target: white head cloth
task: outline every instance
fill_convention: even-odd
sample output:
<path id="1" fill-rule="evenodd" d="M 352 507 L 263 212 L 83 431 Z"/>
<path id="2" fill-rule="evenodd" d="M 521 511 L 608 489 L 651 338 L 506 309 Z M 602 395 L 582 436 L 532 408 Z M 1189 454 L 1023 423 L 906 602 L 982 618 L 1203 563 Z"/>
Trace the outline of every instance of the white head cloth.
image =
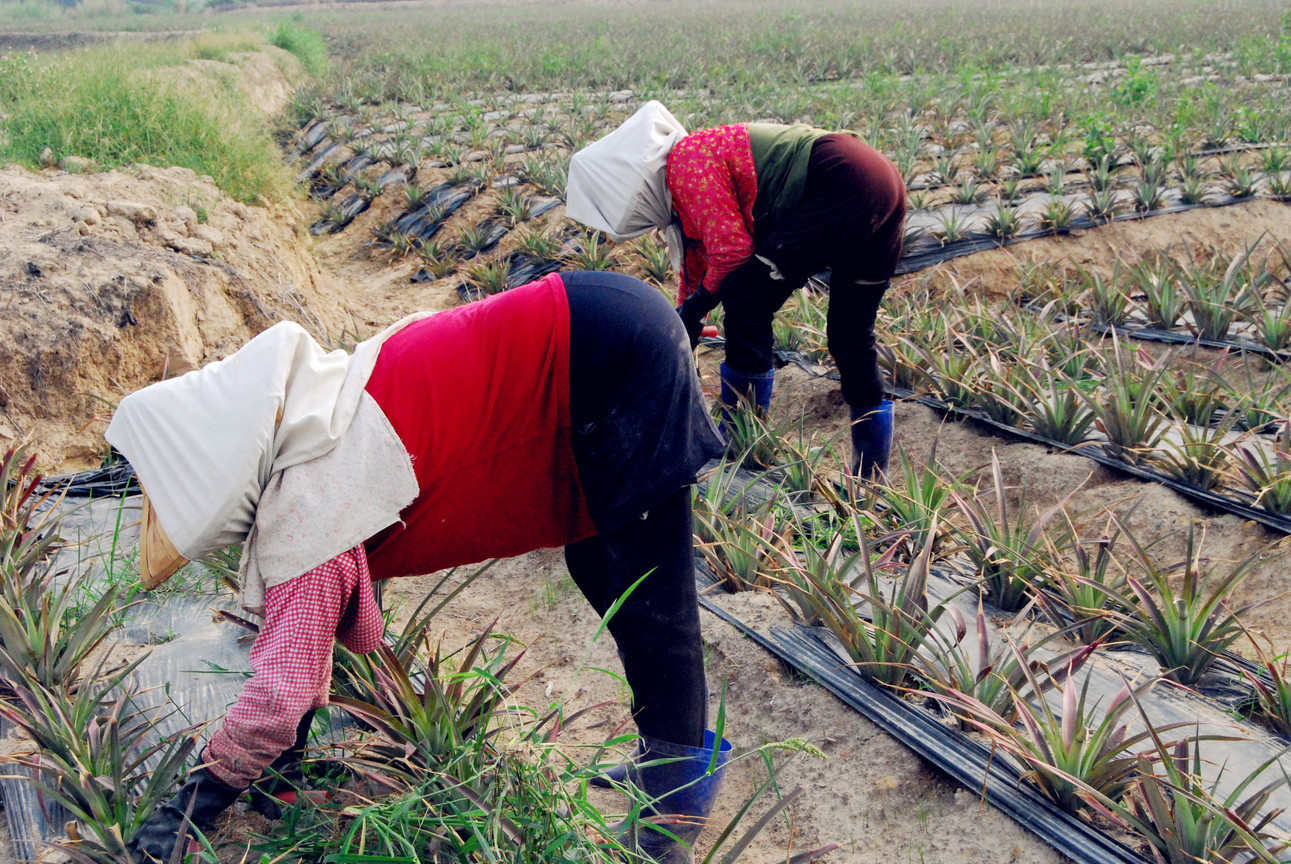
<path id="1" fill-rule="evenodd" d="M 666 186 L 666 163 L 671 149 L 687 132 L 677 119 L 658 101 L 652 100 L 641 107 L 617 129 L 572 156 L 568 174 L 566 212 L 568 216 L 621 242 L 638 236 L 653 228 L 663 229 L 675 270 L 681 271 L 681 231 L 673 216 L 671 196 Z"/>
<path id="2" fill-rule="evenodd" d="M 154 384 L 123 398 L 104 437 L 130 461 L 153 503 L 164 530 L 180 554 L 190 560 L 248 538 L 262 493 L 273 474 L 331 452 L 349 429 L 383 339 L 405 322 L 358 346 L 353 356 L 339 350 L 326 352 L 298 324 L 282 322 L 261 333 L 231 356 L 174 379 Z"/>

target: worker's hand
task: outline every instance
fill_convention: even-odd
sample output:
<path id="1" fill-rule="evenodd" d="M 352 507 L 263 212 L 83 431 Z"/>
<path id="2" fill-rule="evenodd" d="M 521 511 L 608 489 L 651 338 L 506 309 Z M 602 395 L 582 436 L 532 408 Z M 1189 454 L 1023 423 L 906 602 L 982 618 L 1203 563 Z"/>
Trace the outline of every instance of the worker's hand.
<path id="1" fill-rule="evenodd" d="M 183 788 L 168 802 L 158 807 L 134 833 L 128 845 L 134 864 L 169 864 L 176 859 L 177 847 L 181 861 L 193 824 L 202 830 L 211 826 L 218 816 L 234 803 L 242 791 L 226 785 L 217 780 L 205 768 L 193 773 Z"/>
<path id="2" fill-rule="evenodd" d="M 708 313 L 720 303 L 720 297 L 705 290 L 702 287 L 683 301 L 677 310 L 687 333 L 692 351 L 696 348 L 704 328 L 703 320 Z"/>
<path id="3" fill-rule="evenodd" d="M 129 844 L 132 861 L 137 864 L 171 864 L 176 848 L 182 844 L 186 845 L 189 839 L 186 821 L 182 812 L 169 802 L 158 807 L 152 814 L 135 832 Z"/>
<path id="4" fill-rule="evenodd" d="M 684 312 L 681 306 L 677 310 L 688 337 L 690 347 L 693 352 L 696 349 L 704 327 L 702 320 L 687 317 Z"/>

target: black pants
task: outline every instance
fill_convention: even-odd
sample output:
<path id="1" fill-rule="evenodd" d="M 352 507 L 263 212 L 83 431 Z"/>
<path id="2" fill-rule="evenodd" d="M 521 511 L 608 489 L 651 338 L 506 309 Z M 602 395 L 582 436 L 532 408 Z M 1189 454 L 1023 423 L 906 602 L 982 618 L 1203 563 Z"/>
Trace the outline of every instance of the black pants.
<path id="1" fill-rule="evenodd" d="M 657 289 L 624 274 L 601 272 L 563 272 L 570 317 L 570 411 L 574 428 L 571 442 L 589 512 L 600 532 L 609 531 L 649 509 L 681 486 L 692 482 L 699 467 L 724 452 L 724 444 L 706 408 L 685 329 L 672 306 Z"/>
<path id="2" fill-rule="evenodd" d="M 829 351 L 839 370 L 840 384 L 844 400 L 856 409 L 877 407 L 883 398 L 883 381 L 878 365 L 877 343 L 874 331 L 881 302 L 888 285 L 887 281 L 871 286 L 843 283 L 835 277 L 831 281 L 826 330 Z M 752 373 L 767 372 L 774 367 L 773 316 L 792 294 L 805 283 L 807 277 L 772 280 L 768 266 L 754 257 L 723 282 L 724 325 L 726 342 L 725 361 L 732 369 Z"/>
<path id="3" fill-rule="evenodd" d="M 566 546 L 565 557 L 571 577 L 600 616 L 640 578 L 646 576 L 609 621 L 608 628 L 618 647 L 627 680 L 633 691 L 633 710 L 641 735 L 689 746 L 701 746 L 706 720 L 706 689 L 695 578 L 690 489 L 683 486 L 642 516 L 631 520 L 612 531 Z"/>
<path id="4" fill-rule="evenodd" d="M 796 208 L 756 241 L 755 256 L 721 282 L 720 291 L 725 310 L 726 362 L 734 369 L 755 374 L 773 369 L 772 316 L 811 275 L 828 267 L 832 269 L 827 324 L 828 347 L 838 366 L 844 400 L 854 408 L 873 408 L 882 400 L 883 386 L 878 367 L 874 328 L 881 300 L 900 257 L 906 205 L 904 181 L 888 159 L 852 135 L 826 135 L 813 146 L 803 198 Z M 758 254 L 774 263 L 779 280 Z"/>
<path id="5" fill-rule="evenodd" d="M 686 334 L 673 308 L 657 290 L 621 273 L 563 273 L 570 310 L 570 409 L 574 428 L 572 444 L 582 487 L 599 534 L 566 547 L 565 556 L 570 574 L 597 613 L 604 616 L 617 599 L 644 577 L 609 621 L 633 695 L 633 708 L 640 734 L 688 746 L 701 746 L 706 717 L 706 691 L 694 568 L 690 488 L 699 466 L 725 449 L 704 404 Z"/>

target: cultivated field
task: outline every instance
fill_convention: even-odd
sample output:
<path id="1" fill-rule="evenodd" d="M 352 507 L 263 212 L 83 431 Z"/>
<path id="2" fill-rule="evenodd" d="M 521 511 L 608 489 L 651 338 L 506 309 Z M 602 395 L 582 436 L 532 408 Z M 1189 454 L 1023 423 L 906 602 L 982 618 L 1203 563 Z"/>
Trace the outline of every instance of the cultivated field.
<path id="1" fill-rule="evenodd" d="M 70 821 L 73 860 L 120 861 L 130 833 L 198 751 L 184 735 L 158 743 L 137 691 L 144 671 L 107 665 L 189 634 L 140 632 L 130 542 L 134 497 L 95 512 L 109 538 L 87 578 L 66 578 L 33 474 L 97 468 L 111 459 L 100 436 L 121 394 L 225 355 L 278 319 L 298 320 L 324 342 L 345 348 L 408 312 L 472 302 L 561 268 L 623 270 L 675 293 L 667 253 L 655 236 L 616 246 L 563 216 L 568 156 L 657 97 L 690 129 L 755 119 L 853 130 L 893 159 L 909 187 L 906 255 L 880 320 L 884 365 L 894 392 L 897 447 L 887 483 L 845 489 L 846 416 L 824 341 L 827 273 L 793 298 L 776 320 L 780 369 L 770 416 L 739 415 L 729 459 L 705 477 L 694 502 L 707 600 L 740 626 L 704 614 L 712 713 L 740 753 L 699 851 L 715 861 L 780 862 L 836 844 L 827 861 L 1286 861 L 1291 828 L 1282 753 L 1291 730 L 1286 538 L 1291 522 L 1291 13 L 1279 2 L 962 2 L 393 2 L 201 9 L 47 7 L 0 5 L 0 148 L 11 166 L 0 170 L 0 435 L 23 453 L 5 461 L 0 618 L 0 753 L 46 791 L 19 805 L 0 781 L 15 841 L 54 840 Z M 636 806 L 627 795 L 588 788 L 591 766 L 632 749 L 625 691 L 612 645 L 566 573 L 558 549 L 497 563 L 479 576 L 432 574 L 386 587 L 397 647 L 381 659 L 338 657 L 335 688 L 366 727 L 319 724 L 313 780 L 337 788 L 331 803 L 274 821 L 237 811 L 198 854 L 209 861 L 580 861 L 621 859 L 612 827 Z M 236 554 L 193 568 L 162 602 L 196 609 L 198 626 L 240 658 L 237 623 L 206 624 Z M 852 710 L 804 672 L 803 639 L 822 648 L 845 682 L 903 720 Z M 899 742 L 931 717 L 930 736 L 983 768 L 958 774 L 949 756 L 925 760 Z M 720 338 L 697 353 L 705 388 L 716 393 Z M 170 718 L 171 729 L 219 715 L 222 704 Z"/>

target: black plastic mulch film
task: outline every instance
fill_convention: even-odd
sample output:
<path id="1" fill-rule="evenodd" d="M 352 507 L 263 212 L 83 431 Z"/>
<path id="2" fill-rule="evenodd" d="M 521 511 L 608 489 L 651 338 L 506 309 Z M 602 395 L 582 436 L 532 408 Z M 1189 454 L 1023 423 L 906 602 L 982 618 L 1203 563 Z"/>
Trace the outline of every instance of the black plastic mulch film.
<path id="1" fill-rule="evenodd" d="M 763 633 L 721 607 L 716 579 L 703 559 L 696 558 L 702 605 L 793 668 L 818 683 L 869 720 L 1071 858 L 1090 864 L 1145 861 L 1137 853 L 1045 798 L 1034 785 L 1024 782 L 1015 766 L 984 743 L 898 695 L 868 682 L 854 669 L 834 636 L 822 628 L 771 626 Z M 1240 740 L 1211 743 L 1210 763 L 1204 770 L 1208 780 L 1219 783 L 1221 794 L 1284 753 L 1287 742 L 1252 723 L 1233 717 L 1231 684 L 1259 671 L 1247 660 L 1226 652 L 1199 692 L 1167 685 L 1158 686 L 1140 700 L 1154 727 L 1183 723 L 1197 734 L 1239 735 Z M 1126 680 L 1140 681 L 1160 674 L 1154 660 L 1141 650 L 1099 651 L 1076 674 L 1076 685 L 1087 688 L 1092 705 L 1108 705 Z M 928 585 L 929 601 L 957 606 L 964 620 L 973 620 L 977 610 L 977 594 L 963 589 L 972 578 L 942 566 L 932 569 Z M 736 478 L 755 499 L 772 494 L 770 484 L 743 470 Z M 996 622 L 1010 617 L 986 604 L 991 643 L 1002 644 L 1004 631 Z M 1281 789 L 1269 805 L 1271 811 L 1291 805 L 1291 790 Z M 1054 713 L 1061 715 L 1061 696 L 1052 692 L 1045 697 Z M 948 641 L 954 640 L 948 615 L 937 625 Z M 1277 813 L 1274 825 L 1286 831 L 1291 817 Z M 1036 659 L 1051 660 L 1055 652 L 1039 648 Z M 1143 729 L 1141 720 L 1132 716 L 1128 721 L 1134 729 Z"/>
<path id="2" fill-rule="evenodd" d="M 1175 345 L 1194 345 L 1217 350 L 1226 350 L 1260 355 L 1276 363 L 1281 363 L 1291 360 L 1291 351 L 1273 349 L 1251 340 L 1243 339 L 1229 339 L 1219 340 L 1198 337 L 1189 333 L 1160 329 L 1148 326 L 1109 326 L 1086 322 L 1082 326 L 1105 335 L 1114 334 L 1142 341 L 1149 341 Z"/>
<path id="3" fill-rule="evenodd" d="M 769 636 L 761 634 L 706 596 L 700 595 L 701 605 L 787 665 L 814 681 L 910 749 L 971 790 L 982 793 L 985 800 L 1073 860 L 1085 864 L 1147 864 L 1147 859 L 1073 815 L 1065 812 L 1027 786 L 1003 759 L 993 758 L 989 749 L 893 694 L 871 684 L 843 665 L 817 632 L 807 628 L 788 630 L 773 627 Z"/>
<path id="4" fill-rule="evenodd" d="M 820 628 L 771 626 L 763 633 L 723 608 L 714 598 L 715 578 L 702 560 L 696 559 L 701 605 L 795 670 L 823 687 L 883 730 L 1067 856 L 1083 864 L 1139 864 L 1147 859 L 1079 817 L 1060 809 L 1023 778 L 1008 758 L 927 710 L 864 679 L 848 662 L 832 634 Z M 1234 716 L 1222 703 L 1183 688 L 1159 686 L 1140 699 L 1155 727 L 1181 722 L 1198 734 L 1249 735 L 1246 739 L 1212 744 L 1223 754 L 1220 760 L 1212 750 L 1205 774 L 1209 781 L 1220 781 L 1220 795 L 1228 793 L 1248 775 L 1283 754 L 1288 742 Z M 1140 680 L 1154 675 L 1155 663 L 1143 652 L 1099 652 L 1075 675 L 1077 684 L 1088 687 L 1094 705 L 1108 705 L 1125 680 Z M 960 612 L 976 613 L 976 594 L 964 594 L 961 584 L 935 568 L 929 580 L 929 600 L 961 605 Z M 1287 806 L 1291 790 L 1280 789 L 1266 809 L 1272 812 Z M 1054 692 L 1046 696 L 1055 715 L 1061 715 L 1061 696 Z M 1287 831 L 1288 818 L 1281 811 L 1274 815 L 1274 826 Z M 1141 719 L 1129 719 L 1132 730 L 1143 728 Z M 988 618 L 1006 617 L 988 605 Z M 993 626 L 992 641 L 999 641 L 999 629 Z"/>
<path id="5" fill-rule="evenodd" d="M 1005 247 L 1032 240 L 1055 236 L 1058 231 L 1035 229 L 1007 238 L 999 238 L 987 235 L 976 235 L 951 243 L 942 244 L 934 238 L 907 238 L 901 259 L 896 270 L 896 275 L 903 275 L 929 268 L 946 261 L 993 249 Z M 1181 203 L 1148 211 L 1122 213 L 1106 220 L 1097 220 L 1085 215 L 1075 218 L 1070 226 L 1059 233 L 1096 228 L 1109 222 L 1140 221 L 1157 216 L 1175 214 L 1192 210 L 1232 206 L 1258 200 L 1271 200 L 1254 196 L 1242 197 L 1214 194 L 1206 203 L 1188 204 Z"/>
<path id="6" fill-rule="evenodd" d="M 113 464 L 97 469 L 69 474 L 46 476 L 40 481 L 42 487 L 72 498 L 85 497 L 102 498 L 120 496 L 138 491 L 139 487 L 136 476 L 131 465 L 123 459 Z"/>
<path id="7" fill-rule="evenodd" d="M 1002 435 L 1017 438 L 1088 458 L 1105 466 L 1145 481 L 1160 484 L 1197 503 L 1253 521 L 1285 534 L 1291 534 L 1291 518 L 1257 507 L 1246 504 L 1232 496 L 1215 493 L 1178 480 L 1163 473 L 1119 459 L 1107 453 L 1099 441 L 1089 441 L 1074 447 L 1021 428 L 1007 425 L 975 411 L 959 408 L 929 395 L 916 395 L 911 391 L 898 388 L 889 388 L 890 396 L 911 400 L 951 415 L 967 418 L 990 427 Z"/>
<path id="8" fill-rule="evenodd" d="M 1012 238 L 999 238 L 988 236 L 971 236 L 953 243 L 942 244 L 932 238 L 907 238 L 895 275 L 906 275 L 930 268 L 950 260 L 1046 237 L 1052 237 L 1059 233 L 1051 230 L 1034 230 L 1020 233 Z M 1135 221 L 1198 209 L 1225 207 L 1269 199 L 1253 197 L 1238 198 L 1223 196 L 1202 204 L 1187 205 L 1183 204 L 1140 213 L 1124 213 L 1107 220 L 1094 220 L 1084 216 L 1076 219 L 1069 228 L 1060 233 L 1097 228 L 1110 222 Z M 1125 334 L 1140 338 L 1193 343 L 1198 340 L 1173 335 L 1162 337 L 1156 335 L 1158 331 L 1144 330 L 1140 337 L 1138 328 L 1125 328 Z M 1221 347 L 1231 347 L 1249 350 L 1260 350 L 1252 342 L 1222 343 Z M 465 300 L 480 299 L 480 295 L 459 288 L 459 295 Z M 828 271 L 816 276 L 828 285 Z M 560 262 L 552 259 L 552 272 L 562 266 Z"/>
<path id="9" fill-rule="evenodd" d="M 1285 140 L 1266 143 L 1233 143 L 1215 147 L 1203 147 L 1191 153 L 1198 159 L 1210 158 L 1239 153 L 1257 152 L 1287 146 Z M 921 181 L 914 179 L 907 184 L 908 192 L 931 191 L 955 188 L 959 183 L 942 179 Z M 320 133 L 312 128 L 312 124 L 306 124 L 304 128 L 310 131 L 302 139 L 308 141 L 312 137 L 312 142 L 305 145 L 303 150 L 308 150 L 318 143 L 326 133 L 325 129 Z M 1114 162 L 1116 169 L 1138 165 L 1137 157 L 1130 153 L 1126 153 Z M 1018 179 L 1033 180 L 1050 178 L 1054 172 L 1050 170 L 1018 175 Z M 961 147 L 951 151 L 943 151 L 942 156 L 952 152 L 957 157 L 971 156 L 979 151 L 973 148 Z M 1064 178 L 1068 176 L 1083 177 L 1085 172 L 1081 168 L 1068 167 L 1063 172 Z M 933 174 L 924 177 L 937 176 Z"/>

